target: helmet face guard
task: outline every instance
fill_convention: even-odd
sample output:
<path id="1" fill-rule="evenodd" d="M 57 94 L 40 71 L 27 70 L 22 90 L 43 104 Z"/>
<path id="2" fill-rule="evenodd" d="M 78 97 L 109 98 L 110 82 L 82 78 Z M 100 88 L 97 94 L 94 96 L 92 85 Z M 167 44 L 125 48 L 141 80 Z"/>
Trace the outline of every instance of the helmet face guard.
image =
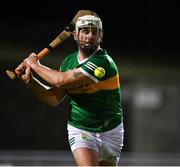
<path id="1" fill-rule="evenodd" d="M 94 27 L 102 31 L 102 23 L 101 19 L 92 15 L 84 15 L 86 16 L 79 17 L 76 23 L 76 30 L 77 32 L 80 28 L 87 27 Z"/>
<path id="2" fill-rule="evenodd" d="M 84 28 L 96 28 L 97 30 L 97 35 L 99 36 L 98 39 L 97 43 L 94 43 L 96 44 L 90 46 L 86 46 L 85 44 L 78 42 L 78 44 L 82 51 L 83 51 L 88 54 L 92 54 L 98 47 L 98 46 L 101 42 L 102 41 L 103 33 L 102 23 L 101 19 L 92 15 L 84 15 L 86 16 L 79 17 L 76 23 L 76 32 L 80 32 L 78 31 Z"/>

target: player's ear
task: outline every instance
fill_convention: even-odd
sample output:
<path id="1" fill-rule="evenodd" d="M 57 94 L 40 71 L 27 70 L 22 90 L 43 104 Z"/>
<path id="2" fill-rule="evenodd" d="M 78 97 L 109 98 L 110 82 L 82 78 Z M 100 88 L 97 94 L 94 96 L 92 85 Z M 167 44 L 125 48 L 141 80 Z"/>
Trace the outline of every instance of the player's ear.
<path id="1" fill-rule="evenodd" d="M 73 36 L 75 41 L 76 40 L 77 42 L 78 38 L 78 32 L 77 31 L 73 31 Z"/>

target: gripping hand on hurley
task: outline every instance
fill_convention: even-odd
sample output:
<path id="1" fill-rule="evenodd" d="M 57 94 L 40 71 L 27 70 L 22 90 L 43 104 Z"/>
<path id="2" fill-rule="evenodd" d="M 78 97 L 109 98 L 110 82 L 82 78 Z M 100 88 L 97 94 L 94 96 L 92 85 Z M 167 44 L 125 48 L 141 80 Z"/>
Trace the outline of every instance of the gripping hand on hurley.
<path id="1" fill-rule="evenodd" d="M 27 59 L 29 59 L 33 62 L 34 62 L 38 63 L 37 62 L 36 54 L 35 53 L 31 53 L 28 58 L 27 58 L 20 64 L 19 64 L 15 70 L 15 72 L 18 77 L 19 78 L 24 82 L 27 84 L 30 82 L 31 75 L 32 71 L 31 68 L 27 62 Z"/>

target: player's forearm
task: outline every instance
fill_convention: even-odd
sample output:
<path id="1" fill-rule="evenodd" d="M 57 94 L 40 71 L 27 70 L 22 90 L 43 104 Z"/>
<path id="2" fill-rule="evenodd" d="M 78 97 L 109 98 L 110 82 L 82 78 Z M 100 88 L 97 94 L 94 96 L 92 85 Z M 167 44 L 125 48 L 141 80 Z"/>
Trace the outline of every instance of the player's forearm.
<path id="1" fill-rule="evenodd" d="M 33 77 L 31 77 L 31 79 L 29 83 L 27 85 L 32 91 L 34 95 L 44 103 L 48 105 L 53 107 L 55 106 L 64 98 L 65 94 L 65 90 L 58 90 L 58 91 L 43 84 L 39 81 Z"/>
<path id="2" fill-rule="evenodd" d="M 31 67 L 40 77 L 51 85 L 57 87 L 59 87 L 63 86 L 64 78 L 65 73 L 64 75 L 64 73 L 56 70 L 53 70 L 44 66 L 40 64 L 32 64 Z"/>

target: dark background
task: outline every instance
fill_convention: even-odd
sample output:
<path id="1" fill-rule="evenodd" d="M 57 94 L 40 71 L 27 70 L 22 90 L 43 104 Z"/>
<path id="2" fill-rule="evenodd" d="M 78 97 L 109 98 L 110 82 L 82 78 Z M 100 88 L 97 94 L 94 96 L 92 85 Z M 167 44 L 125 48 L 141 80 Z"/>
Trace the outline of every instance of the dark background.
<path id="1" fill-rule="evenodd" d="M 30 35 L 36 33 L 40 33 L 39 36 L 43 38 L 44 43 L 50 39 L 49 35 L 55 35 L 58 30 L 64 28 L 71 20 L 78 10 L 83 9 L 88 9 L 96 11 L 102 19 L 105 33 L 104 45 L 109 48 L 116 48 L 124 51 L 143 52 L 174 53 L 179 53 L 180 48 L 179 39 L 180 30 L 179 29 L 179 1 L 157 1 L 153 0 L 141 1 L 129 1 L 131 0 L 123 1 L 97 1 L 93 0 L 89 1 L 81 1 L 83 0 L 71 1 L 63 1 L 46 3 L 31 1 L 24 2 L 14 1 L 6 1 L 5 4 L 1 6 L 1 28 L 4 28 L 1 36 L 3 40 L 8 40 L 11 36 L 11 40 L 23 40 L 23 42 L 30 42 L 27 38 Z M 33 31 L 27 31 L 24 27 L 28 27 Z M 16 26 L 17 32 L 13 31 Z M 45 28 L 49 29 L 48 34 Z M 38 28 L 42 23 L 43 25 Z"/>
<path id="2" fill-rule="evenodd" d="M 179 53 L 180 55 L 180 14 L 179 12 L 180 2 L 176 1 L 162 1 L 148 0 L 132 1 L 128 0 L 124 1 L 100 1 L 96 0 L 86 1 L 79 0 L 71 1 L 61 1 L 41 2 L 35 1 L 7 1 L 1 6 L 0 15 L 0 66 L 1 70 L 0 75 L 1 90 L 0 127 L 1 134 L 0 143 L 0 149 L 5 150 L 69 150 L 67 138 L 66 124 L 69 112 L 66 99 L 62 104 L 54 108 L 50 108 L 36 99 L 20 80 L 10 80 L 5 73 L 5 69 L 13 69 L 31 52 L 38 52 L 56 37 L 69 23 L 75 14 L 81 9 L 88 9 L 93 10 L 98 13 L 103 22 L 104 32 L 104 37 L 102 45 L 111 55 L 115 60 L 120 70 L 123 99 L 125 123 L 125 141 L 124 152 L 137 153 L 151 152 L 154 153 L 178 153 L 180 150 L 179 139 L 180 135 L 179 130 L 179 100 L 180 90 L 179 86 L 180 80 Z M 72 51 L 76 48 L 74 41 L 69 39 L 59 47 L 55 49 L 46 57 L 41 61 L 46 65 L 53 68 L 58 68 L 59 64 L 66 54 Z M 146 99 L 151 102 L 147 103 Z"/>

